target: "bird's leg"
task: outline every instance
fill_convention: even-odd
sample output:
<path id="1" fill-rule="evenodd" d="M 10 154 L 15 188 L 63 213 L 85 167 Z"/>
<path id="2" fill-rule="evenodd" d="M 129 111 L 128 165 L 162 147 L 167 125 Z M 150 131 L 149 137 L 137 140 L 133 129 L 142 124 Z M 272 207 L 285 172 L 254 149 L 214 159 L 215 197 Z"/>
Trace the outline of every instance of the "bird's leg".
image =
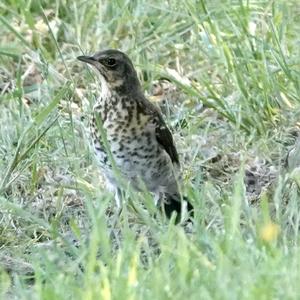
<path id="1" fill-rule="evenodd" d="M 122 207 L 122 197 L 121 190 L 117 188 L 115 190 L 115 199 L 118 210 L 120 211 Z"/>
<path id="2" fill-rule="evenodd" d="M 159 202 L 161 198 L 161 196 L 159 192 L 155 193 L 154 194 L 154 203 L 157 208 Z"/>

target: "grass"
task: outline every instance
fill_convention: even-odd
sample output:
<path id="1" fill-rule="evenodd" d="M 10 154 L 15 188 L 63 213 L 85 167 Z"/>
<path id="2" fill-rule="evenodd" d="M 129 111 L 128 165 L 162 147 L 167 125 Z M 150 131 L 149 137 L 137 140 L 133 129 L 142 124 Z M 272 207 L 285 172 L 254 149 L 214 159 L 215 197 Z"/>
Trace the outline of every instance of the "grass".
<path id="1" fill-rule="evenodd" d="M 299 1 L 213 1 L 199 0 L 159 2 L 135 1 L 39 1 L 7 0 L 0 3 L 0 229 L 0 295 L 5 299 L 200 299 L 298 299 L 300 274 L 299 207 L 299 169 L 287 171 L 283 162 L 299 127 L 300 98 Z M 154 220 L 148 212 L 141 209 L 141 203 L 151 201 L 148 196 L 132 193 L 120 215 L 114 209 L 113 197 L 104 189 L 99 171 L 89 148 L 84 128 L 99 89 L 96 76 L 75 59 L 78 55 L 106 48 L 118 48 L 128 53 L 137 67 L 139 76 L 148 95 L 153 93 L 153 81 L 166 77 L 171 83 L 165 101 L 160 104 L 168 122 L 173 128 L 183 167 L 185 190 L 195 207 L 194 226 L 190 229 L 161 220 Z"/>

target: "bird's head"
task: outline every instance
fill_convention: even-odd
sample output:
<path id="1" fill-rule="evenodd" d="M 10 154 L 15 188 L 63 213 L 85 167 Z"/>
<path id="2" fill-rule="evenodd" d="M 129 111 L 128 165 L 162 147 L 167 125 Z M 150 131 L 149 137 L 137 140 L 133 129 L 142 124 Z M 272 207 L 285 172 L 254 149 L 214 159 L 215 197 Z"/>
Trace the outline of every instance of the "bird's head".
<path id="1" fill-rule="evenodd" d="M 80 56 L 76 58 L 79 60 L 85 62 L 95 67 L 100 73 L 102 77 L 110 89 L 122 90 L 124 92 L 129 92 L 134 90 L 139 89 L 140 85 L 136 72 L 132 63 L 128 56 L 122 52 L 114 49 L 109 49 L 111 50 L 100 51 L 91 56 Z"/>

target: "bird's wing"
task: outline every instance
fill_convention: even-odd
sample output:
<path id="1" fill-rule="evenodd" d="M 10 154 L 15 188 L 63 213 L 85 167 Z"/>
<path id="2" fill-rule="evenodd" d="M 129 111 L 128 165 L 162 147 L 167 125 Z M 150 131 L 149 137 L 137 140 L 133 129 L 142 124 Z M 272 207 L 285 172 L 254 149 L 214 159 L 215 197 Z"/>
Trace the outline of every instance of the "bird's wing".
<path id="1" fill-rule="evenodd" d="M 161 113 L 157 107 L 152 103 L 144 97 L 142 97 L 138 103 L 146 114 L 150 114 L 154 117 L 156 124 L 156 129 L 155 129 L 157 141 L 161 145 L 171 158 L 172 162 L 179 165 L 179 160 L 178 153 L 175 146 L 174 142 L 173 137 L 162 116 Z"/>
<path id="2" fill-rule="evenodd" d="M 157 125 L 156 130 L 156 138 L 160 145 L 162 145 L 165 150 L 169 155 L 173 163 L 179 164 L 179 159 L 176 147 L 175 146 L 172 135 L 161 116 L 160 117 L 159 124 Z"/>

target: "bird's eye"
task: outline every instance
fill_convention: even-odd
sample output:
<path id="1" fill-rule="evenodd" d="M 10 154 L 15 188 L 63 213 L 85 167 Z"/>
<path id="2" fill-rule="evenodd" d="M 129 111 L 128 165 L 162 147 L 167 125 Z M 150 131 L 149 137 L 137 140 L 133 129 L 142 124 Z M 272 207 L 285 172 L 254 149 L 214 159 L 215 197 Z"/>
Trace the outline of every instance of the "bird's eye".
<path id="1" fill-rule="evenodd" d="M 105 64 L 111 67 L 116 65 L 116 59 L 112 58 L 108 58 L 108 60 L 107 58 L 105 62 L 107 63 Z"/>

